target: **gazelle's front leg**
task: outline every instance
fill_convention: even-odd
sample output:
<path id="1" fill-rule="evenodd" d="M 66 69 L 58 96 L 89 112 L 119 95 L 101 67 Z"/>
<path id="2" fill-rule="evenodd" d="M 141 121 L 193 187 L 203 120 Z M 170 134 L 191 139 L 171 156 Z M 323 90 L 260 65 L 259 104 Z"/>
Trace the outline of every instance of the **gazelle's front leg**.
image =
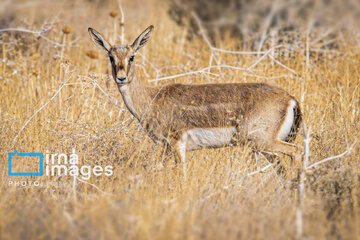
<path id="1" fill-rule="evenodd" d="M 175 152 L 176 156 L 175 158 L 176 164 L 179 158 L 182 163 L 183 165 L 183 175 L 185 179 L 187 170 L 186 165 L 186 155 L 187 137 L 187 133 L 184 133 L 180 138 L 179 140 L 175 141 Z"/>

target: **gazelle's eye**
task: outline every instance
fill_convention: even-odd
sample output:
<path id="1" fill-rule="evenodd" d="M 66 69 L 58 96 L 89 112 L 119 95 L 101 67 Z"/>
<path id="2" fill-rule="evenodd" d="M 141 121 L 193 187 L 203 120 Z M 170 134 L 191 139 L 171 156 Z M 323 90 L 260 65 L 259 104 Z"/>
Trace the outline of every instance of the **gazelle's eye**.
<path id="1" fill-rule="evenodd" d="M 132 56 L 129 58 L 129 62 L 133 62 L 134 60 L 134 56 Z"/>

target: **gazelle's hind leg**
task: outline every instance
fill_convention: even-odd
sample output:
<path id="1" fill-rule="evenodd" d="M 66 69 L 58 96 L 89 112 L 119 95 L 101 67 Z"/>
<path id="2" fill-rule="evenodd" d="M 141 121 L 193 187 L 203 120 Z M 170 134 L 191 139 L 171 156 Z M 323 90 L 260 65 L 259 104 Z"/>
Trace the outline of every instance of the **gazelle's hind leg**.
<path id="1" fill-rule="evenodd" d="M 269 144 L 265 147 L 265 150 L 269 150 L 267 151 L 282 153 L 291 157 L 291 159 L 292 163 L 296 162 L 294 163 L 300 162 L 301 158 L 301 152 L 299 148 L 296 145 L 292 144 L 276 139 Z"/>
<path id="2" fill-rule="evenodd" d="M 297 112 L 299 112 L 296 100 L 291 99 L 286 107 L 286 110 L 281 122 L 282 123 L 278 126 L 275 120 L 273 125 L 267 135 L 268 137 L 265 141 L 265 147 L 269 150 L 275 152 L 279 152 L 283 153 L 292 157 L 299 155 L 299 151 L 296 145 L 284 141 L 291 136 L 297 133 L 291 132 L 293 131 L 297 132 L 298 124 L 301 119 L 301 115 L 299 116 Z"/>
<path id="3" fill-rule="evenodd" d="M 275 152 L 280 152 L 285 154 L 291 156 L 295 155 L 298 151 L 298 149 L 295 145 L 282 141 L 278 139 L 275 139 L 274 141 L 267 146 L 268 150 Z"/>
<path id="4" fill-rule="evenodd" d="M 275 166 L 276 172 L 278 175 L 282 175 L 286 172 L 283 163 L 278 155 L 271 152 L 262 151 L 260 152 L 263 158 L 264 157 L 267 161 L 271 163 Z"/>

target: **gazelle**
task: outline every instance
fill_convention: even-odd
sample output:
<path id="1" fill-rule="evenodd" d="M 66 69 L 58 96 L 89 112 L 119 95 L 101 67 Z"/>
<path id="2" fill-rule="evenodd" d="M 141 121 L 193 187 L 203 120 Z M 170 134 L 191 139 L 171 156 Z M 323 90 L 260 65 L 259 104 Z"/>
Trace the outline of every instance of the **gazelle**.
<path id="1" fill-rule="evenodd" d="M 140 123 L 154 141 L 169 147 L 176 152 L 176 162 L 179 158 L 183 163 L 184 176 L 186 172 L 186 151 L 227 146 L 249 141 L 254 148 L 275 152 L 280 152 L 292 156 L 297 152 L 297 147 L 289 142 L 295 138 L 302 118 L 300 107 L 296 99 L 280 88 L 261 83 L 239 83 L 188 85 L 184 84 L 173 84 L 155 87 L 146 86 L 139 79 L 133 62 L 137 52 L 147 43 L 154 27 L 149 25 L 135 40 L 131 45 L 112 46 L 101 34 L 92 28 L 88 29 L 89 34 L 96 45 L 104 49 L 108 54 L 111 64 L 113 77 L 128 109 L 131 113 Z"/>

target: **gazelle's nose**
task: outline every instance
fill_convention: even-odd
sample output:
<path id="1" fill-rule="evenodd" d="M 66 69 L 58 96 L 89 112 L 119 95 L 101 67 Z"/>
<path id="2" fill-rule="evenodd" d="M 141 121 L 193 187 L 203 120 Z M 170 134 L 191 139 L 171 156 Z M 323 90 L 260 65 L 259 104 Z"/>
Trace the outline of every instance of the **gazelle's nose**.
<path id="1" fill-rule="evenodd" d="M 125 77 L 117 77 L 115 81 L 117 82 L 115 83 L 126 83 L 127 78 Z"/>

